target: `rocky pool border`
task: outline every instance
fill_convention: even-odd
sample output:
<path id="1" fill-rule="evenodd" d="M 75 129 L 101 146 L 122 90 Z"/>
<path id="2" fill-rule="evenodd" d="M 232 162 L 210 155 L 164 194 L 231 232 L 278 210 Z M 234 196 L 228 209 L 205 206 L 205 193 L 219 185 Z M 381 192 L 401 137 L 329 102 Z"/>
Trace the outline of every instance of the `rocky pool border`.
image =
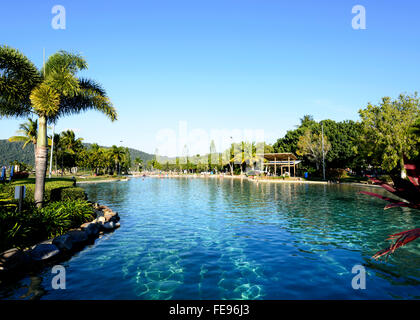
<path id="1" fill-rule="evenodd" d="M 64 234 L 48 240 L 39 243 L 24 249 L 12 248 L 4 252 L 0 253 L 0 280 L 11 273 L 29 272 L 51 262 L 64 258 L 69 258 L 77 252 L 82 250 L 86 245 L 93 244 L 98 237 L 103 234 L 114 230 L 120 227 L 118 212 L 115 212 L 107 206 L 94 203 L 93 208 L 96 216 L 94 220 L 83 224 L 78 228 L 69 230 Z"/>

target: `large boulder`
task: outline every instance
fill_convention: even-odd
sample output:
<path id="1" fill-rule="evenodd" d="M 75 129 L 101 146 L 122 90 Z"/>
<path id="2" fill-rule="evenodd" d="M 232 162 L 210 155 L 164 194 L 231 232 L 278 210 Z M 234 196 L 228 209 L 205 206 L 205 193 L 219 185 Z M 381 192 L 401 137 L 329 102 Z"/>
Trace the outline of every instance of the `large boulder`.
<path id="1" fill-rule="evenodd" d="M 104 216 L 104 212 L 101 210 L 95 210 L 96 218 L 103 216 Z"/>
<path id="2" fill-rule="evenodd" d="M 115 223 L 111 221 L 112 222 L 107 222 L 103 225 L 103 229 L 108 230 L 113 230 L 115 227 Z"/>
<path id="3" fill-rule="evenodd" d="M 83 224 L 80 226 L 81 229 L 84 230 L 88 227 L 91 222 L 88 222 Z"/>
<path id="4" fill-rule="evenodd" d="M 52 244 L 44 243 L 40 243 L 42 244 L 35 245 L 28 253 L 33 261 L 42 261 L 47 260 L 55 256 L 60 253 L 60 251 L 56 245 Z"/>
<path id="5" fill-rule="evenodd" d="M 69 251 L 73 249 L 75 249 L 75 247 L 83 245 L 83 244 L 89 240 L 88 234 L 86 231 L 78 230 L 72 230 L 61 236 L 57 237 L 53 240 L 53 244 L 59 248 L 59 250 L 64 251 Z"/>
<path id="6" fill-rule="evenodd" d="M 59 250 L 64 251 L 70 251 L 73 247 L 73 242 L 71 236 L 67 234 L 64 234 L 64 235 L 56 237 L 53 241 L 53 243 Z"/>
<path id="7" fill-rule="evenodd" d="M 106 212 L 104 215 L 104 219 L 105 217 L 106 222 L 110 222 L 111 221 L 115 222 L 115 223 L 119 221 L 120 219 L 118 215 L 118 213 L 112 211 L 110 212 Z"/>
<path id="8" fill-rule="evenodd" d="M 102 225 L 106 222 L 106 221 L 105 217 L 101 216 L 103 217 L 100 217 L 96 219 L 97 223 L 98 223 Z"/>
<path id="9" fill-rule="evenodd" d="M 27 253 L 15 248 L 6 251 L 0 254 L 0 272 L 14 270 L 14 269 L 18 269 L 22 267 L 31 260 Z"/>
<path id="10" fill-rule="evenodd" d="M 85 231 L 88 237 L 97 237 L 99 235 L 100 227 L 97 223 L 90 223 L 85 229 Z"/>
<path id="11" fill-rule="evenodd" d="M 85 242 L 88 240 L 88 236 L 86 232 L 81 230 L 73 230 L 66 233 L 71 237 L 73 244 L 80 244 Z"/>

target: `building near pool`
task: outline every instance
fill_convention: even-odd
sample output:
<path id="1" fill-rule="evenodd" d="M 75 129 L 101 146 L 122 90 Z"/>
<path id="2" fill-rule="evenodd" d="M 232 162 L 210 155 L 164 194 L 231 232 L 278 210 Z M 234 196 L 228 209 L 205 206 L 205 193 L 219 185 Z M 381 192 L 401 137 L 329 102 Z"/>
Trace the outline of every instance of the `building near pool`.
<path id="1" fill-rule="evenodd" d="M 275 176 L 276 176 L 278 172 L 278 168 L 280 168 L 280 176 L 287 172 L 291 178 L 296 176 L 296 169 L 297 165 L 302 161 L 298 160 L 296 156 L 292 153 L 266 153 L 258 155 L 265 160 L 260 164 L 263 166 L 263 170 L 268 172 L 272 171 Z M 293 168 L 293 176 L 291 171 Z"/>

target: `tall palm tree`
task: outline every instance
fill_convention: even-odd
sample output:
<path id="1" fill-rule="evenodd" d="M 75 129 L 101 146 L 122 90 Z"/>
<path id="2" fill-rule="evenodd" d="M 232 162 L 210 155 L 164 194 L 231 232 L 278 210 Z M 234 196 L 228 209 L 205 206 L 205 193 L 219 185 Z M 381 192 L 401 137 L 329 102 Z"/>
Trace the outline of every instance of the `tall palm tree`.
<path id="1" fill-rule="evenodd" d="M 87 64 L 84 58 L 77 54 L 60 51 L 49 57 L 42 69 L 38 70 L 32 62 L 18 50 L 7 46 L 0 46 L 0 116 L 11 117 L 19 117 L 34 114 L 38 116 L 38 128 L 35 160 L 36 172 L 36 181 L 34 197 L 37 206 L 41 207 L 44 199 L 45 179 L 47 164 L 48 143 L 47 138 L 47 123 L 54 123 L 62 116 L 78 113 L 91 109 L 97 110 L 107 115 L 113 122 L 117 117 L 116 111 L 101 86 L 92 80 L 79 78 L 77 76 L 78 71 L 87 69 Z"/>

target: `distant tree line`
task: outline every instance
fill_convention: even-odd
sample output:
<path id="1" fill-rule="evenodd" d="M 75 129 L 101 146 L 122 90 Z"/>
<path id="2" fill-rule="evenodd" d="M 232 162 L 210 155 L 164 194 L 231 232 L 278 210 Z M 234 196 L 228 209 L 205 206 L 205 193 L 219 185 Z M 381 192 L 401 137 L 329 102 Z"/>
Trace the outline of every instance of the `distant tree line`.
<path id="1" fill-rule="evenodd" d="M 385 97 L 376 105 L 369 103 L 366 108 L 359 110 L 360 121 L 347 120 L 338 122 L 328 119 L 317 122 L 310 114 L 302 117 L 297 128 L 287 131 L 284 137 L 280 138 L 272 145 L 245 141 L 231 145 L 229 149 L 221 153 L 214 153 L 210 145 L 210 154 L 203 156 L 198 155 L 186 157 L 181 162 L 178 156 L 175 161 L 159 161 L 157 157 L 147 162 L 146 168 L 150 169 L 195 172 L 215 170 L 239 174 L 247 170 L 252 170 L 261 159 L 257 149 L 262 150 L 266 153 L 292 153 L 302 158 L 301 171 L 308 171 L 315 175 L 321 176 L 323 156 L 327 168 L 339 169 L 350 169 L 357 173 L 370 169 L 380 169 L 386 172 L 394 174 L 400 173 L 404 176 L 404 160 L 419 161 L 420 131 L 420 104 L 417 92 L 412 95 L 406 95 L 402 94 L 396 99 Z"/>
<path id="2" fill-rule="evenodd" d="M 109 148 L 101 147 L 96 144 L 83 144 L 83 138 L 77 138 L 72 130 L 68 130 L 48 138 L 49 146 L 54 140 L 53 161 L 55 171 L 65 172 L 78 167 L 89 169 L 96 174 L 121 174 L 129 171 L 154 170 L 196 173 L 205 171 L 226 172 L 233 174 L 242 174 L 247 171 L 256 169 L 263 159 L 262 153 L 293 153 L 301 159 L 300 171 L 308 171 L 313 175 L 321 175 L 323 156 L 327 169 L 348 169 L 360 173 L 365 170 L 374 168 L 395 174 L 399 172 L 404 176 L 404 160 L 419 161 L 420 104 L 417 93 L 410 95 L 401 95 L 395 100 L 385 96 L 377 106 L 369 103 L 366 108 L 359 110 L 360 121 L 347 120 L 338 122 L 328 119 L 317 122 L 311 115 L 304 115 L 296 128 L 288 131 L 272 145 L 261 142 L 251 142 L 245 141 L 234 143 L 225 151 L 218 153 L 212 141 L 208 154 L 186 155 L 182 157 L 171 158 L 148 155 L 146 159 L 137 153 L 135 159 L 130 153 L 130 149 L 116 146 Z M 20 136 L 9 137 L 9 141 L 19 142 L 23 148 L 36 145 L 37 123 L 28 118 L 28 122 L 21 124 L 18 132 Z"/>

